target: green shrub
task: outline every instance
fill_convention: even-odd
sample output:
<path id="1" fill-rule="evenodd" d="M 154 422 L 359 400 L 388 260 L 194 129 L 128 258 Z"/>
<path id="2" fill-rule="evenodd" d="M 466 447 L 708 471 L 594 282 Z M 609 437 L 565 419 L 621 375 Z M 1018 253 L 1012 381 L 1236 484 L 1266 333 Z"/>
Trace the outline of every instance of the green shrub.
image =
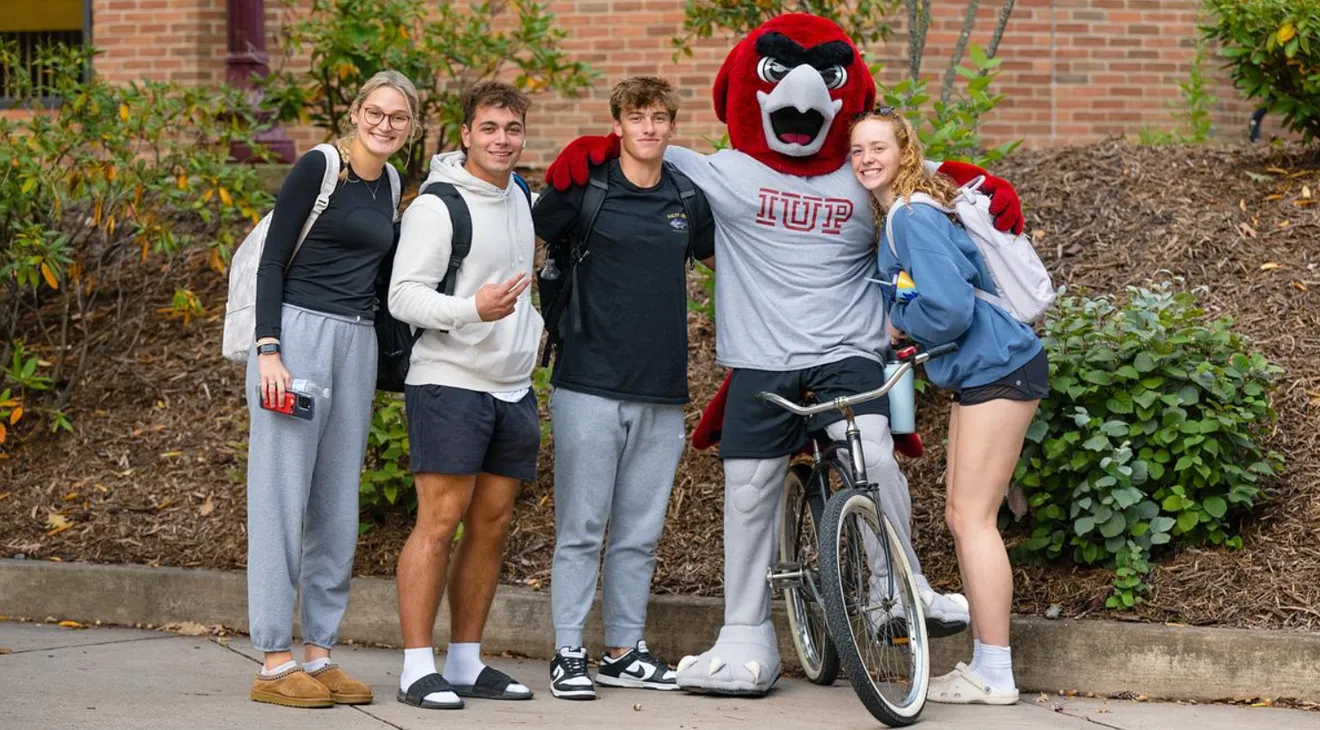
<path id="1" fill-rule="evenodd" d="M 409 442 L 403 397 L 396 393 L 377 392 L 373 407 L 372 422 L 368 437 L 368 447 L 361 478 L 359 500 L 361 510 L 379 517 L 388 507 L 400 504 L 409 512 L 416 510 L 416 494 L 408 462 Z"/>
<path id="2" fill-rule="evenodd" d="M 345 128 L 349 107 L 360 86 L 376 72 L 390 68 L 413 80 L 421 98 L 419 121 L 424 137 L 404 152 L 407 181 L 420 182 L 427 161 L 422 150 L 458 148 L 462 118 L 461 94 L 474 83 L 495 78 L 508 79 L 530 94 L 553 90 L 569 96 L 589 87 L 594 75 L 587 64 L 571 61 L 560 45 L 566 31 L 555 28 L 546 5 L 528 0 L 474 3 L 469 6 L 420 0 L 313 0 L 304 13 L 305 0 L 284 0 L 291 17 L 280 29 L 287 62 L 297 65 L 298 72 L 282 69 L 259 81 L 267 102 L 282 120 L 310 122 L 336 136 Z M 303 59 L 310 54 L 310 67 Z"/>
<path id="3" fill-rule="evenodd" d="M 744 0 L 687 0 L 683 27 L 684 35 L 672 38 L 671 42 L 676 49 L 673 57 L 676 62 L 681 55 L 691 56 L 694 43 L 701 39 L 712 37 L 717 30 L 724 30 L 730 40 L 783 13 L 804 12 L 828 18 L 839 24 L 861 49 L 882 43 L 892 35 L 893 29 L 888 17 L 899 6 L 899 0 Z"/>
<path id="4" fill-rule="evenodd" d="M 1212 15 L 1212 22 L 1202 28 L 1203 34 L 1219 43 L 1236 87 L 1249 99 L 1256 99 L 1271 112 L 1283 115 L 1283 123 L 1288 130 L 1302 134 L 1304 141 L 1311 142 L 1320 131 L 1320 0 L 1206 0 L 1206 7 Z"/>
<path id="5" fill-rule="evenodd" d="M 1119 571 L 1108 606 L 1133 606 L 1145 587 L 1139 576 L 1147 571 L 1151 550 L 1169 543 L 1241 546 L 1231 520 L 1249 509 L 1257 499 L 1260 481 L 1273 475 L 1282 467 L 1281 457 L 1261 444 L 1276 416 L 1268 397 L 1279 368 L 1268 363 L 1243 335 L 1233 331 L 1231 317 L 1207 320 L 1190 292 L 1175 292 L 1167 282 L 1152 289 L 1128 288 L 1126 302 L 1061 296 L 1046 321 L 1044 341 L 1050 362 L 1051 390 L 1031 428 L 1015 477 L 1027 493 L 1030 506 L 1030 537 L 1017 548 L 1019 557 L 1057 558 L 1066 554 L 1079 564 L 1115 564 Z"/>
<path id="6" fill-rule="evenodd" d="M 101 348 L 138 320 L 135 314 L 164 303 L 156 299 L 161 274 L 193 253 L 205 254 L 216 271 L 224 271 L 230 248 L 270 203 L 252 168 L 229 163 L 231 143 L 260 148 L 252 137 L 259 129 L 246 97 L 233 89 L 160 83 L 110 85 L 90 72 L 94 49 L 57 46 L 41 49 L 28 67 L 12 44 L 0 46 L 0 77 L 8 79 L 22 113 L 0 117 L 0 293 L 0 363 L 7 364 L 0 378 L 0 407 L 10 429 L 43 424 L 52 430 L 70 427 L 62 412 Z M 165 311 L 188 324 L 204 307 L 192 292 L 180 288 Z"/>
<path id="7" fill-rule="evenodd" d="M 1204 69 L 1208 48 L 1204 38 L 1197 40 L 1195 53 L 1191 63 L 1187 80 L 1179 83 L 1182 99 L 1182 108 L 1175 111 L 1173 116 L 1179 128 L 1169 131 L 1148 128 L 1142 130 L 1139 138 L 1140 144 L 1155 146 L 1177 144 L 1201 144 L 1208 140 L 1214 129 L 1210 112 L 1218 100 L 1208 91 L 1208 80 Z"/>
<path id="8" fill-rule="evenodd" d="M 984 149 L 978 128 L 981 119 L 995 108 L 1005 96 L 991 93 L 989 87 L 998 74 L 995 70 L 1003 61 L 998 58 L 990 58 L 977 45 L 971 45 L 969 51 L 973 67 L 958 66 L 955 72 L 966 80 L 966 91 L 956 94 L 950 93 L 948 100 L 936 99 L 928 112 L 926 105 L 930 100 L 926 80 L 908 78 L 889 88 L 881 88 L 885 104 L 902 109 L 917 133 L 927 160 L 963 160 L 985 167 L 1007 156 L 1021 144 L 1021 140 L 1010 141 L 992 149 Z"/>

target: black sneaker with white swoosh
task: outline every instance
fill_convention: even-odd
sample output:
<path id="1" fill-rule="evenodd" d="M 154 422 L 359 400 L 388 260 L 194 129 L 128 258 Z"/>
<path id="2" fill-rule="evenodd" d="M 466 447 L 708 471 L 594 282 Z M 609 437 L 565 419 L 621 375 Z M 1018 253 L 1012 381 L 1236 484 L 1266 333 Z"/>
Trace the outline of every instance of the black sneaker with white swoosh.
<path id="1" fill-rule="evenodd" d="M 551 687 L 552 694 L 558 698 L 576 700 L 596 700 L 594 685 L 587 669 L 587 654 L 585 649 L 580 647 L 561 647 L 550 665 Z"/>
<path id="2" fill-rule="evenodd" d="M 602 658 L 596 676 L 596 683 L 605 686 L 662 690 L 677 690 L 676 674 L 669 666 L 650 654 L 645 641 L 639 641 L 636 647 L 617 659 L 612 659 L 607 655 Z"/>

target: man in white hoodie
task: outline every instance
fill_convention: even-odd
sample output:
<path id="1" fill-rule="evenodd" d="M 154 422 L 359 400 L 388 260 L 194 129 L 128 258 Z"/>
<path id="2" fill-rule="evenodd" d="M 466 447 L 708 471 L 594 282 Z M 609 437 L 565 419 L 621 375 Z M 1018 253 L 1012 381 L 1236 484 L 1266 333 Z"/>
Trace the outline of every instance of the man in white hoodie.
<path id="1" fill-rule="evenodd" d="M 455 277 L 450 296 L 441 285 L 451 262 L 453 227 L 447 205 L 436 195 L 419 195 L 404 214 L 388 297 L 391 314 L 423 331 L 414 346 L 404 389 L 418 506 L 416 524 L 400 555 L 397 573 L 400 619 L 405 649 L 398 701 L 430 709 L 462 708 L 463 698 L 530 699 L 528 688 L 480 661 L 480 640 L 497 583 L 508 526 L 521 482 L 534 480 L 540 438 L 536 399 L 530 383 L 544 322 L 532 304 L 530 290 L 535 242 L 529 199 L 510 176 L 524 146 L 528 97 L 511 85 L 489 82 L 476 85 L 463 98 L 462 151 L 436 155 L 423 188 L 445 182 L 457 189 L 471 216 L 472 244 Z M 436 672 L 431 634 L 448 577 L 451 630 L 443 676 Z M 451 546 L 460 521 L 465 531 L 449 572 Z"/>

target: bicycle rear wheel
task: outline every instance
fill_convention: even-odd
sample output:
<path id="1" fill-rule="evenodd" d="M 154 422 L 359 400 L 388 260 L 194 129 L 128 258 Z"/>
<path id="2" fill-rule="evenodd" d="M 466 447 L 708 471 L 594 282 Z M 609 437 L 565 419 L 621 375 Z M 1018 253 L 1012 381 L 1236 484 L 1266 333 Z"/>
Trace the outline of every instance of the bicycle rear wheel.
<path id="1" fill-rule="evenodd" d="M 827 630 L 824 605 L 820 598 L 820 576 L 819 572 L 820 534 L 819 529 L 826 502 L 825 484 L 813 481 L 813 472 L 810 466 L 800 463 L 791 466 L 785 479 L 784 502 L 781 514 L 780 561 L 779 570 L 800 570 L 801 578 L 783 584 L 783 592 L 792 639 L 803 671 L 811 682 L 821 685 L 830 685 L 836 680 L 839 670 L 839 658 Z"/>
<path id="2" fill-rule="evenodd" d="M 828 627 L 843 668 L 860 700 L 874 717 L 890 727 L 908 726 L 917 720 L 924 707 L 929 680 L 929 644 L 916 582 L 897 534 L 885 517 L 877 513 L 876 504 L 868 489 L 852 489 L 837 493 L 828 501 L 821 527 L 821 580 Z"/>

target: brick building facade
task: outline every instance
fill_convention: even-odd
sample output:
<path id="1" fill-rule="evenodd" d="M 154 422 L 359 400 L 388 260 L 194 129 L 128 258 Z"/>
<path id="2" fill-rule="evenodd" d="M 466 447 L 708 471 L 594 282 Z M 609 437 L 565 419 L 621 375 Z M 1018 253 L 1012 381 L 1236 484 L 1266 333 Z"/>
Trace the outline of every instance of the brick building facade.
<path id="1" fill-rule="evenodd" d="M 1186 80 L 1194 50 L 1199 0 L 1018 0 L 998 52 L 1004 63 L 996 88 L 1007 97 L 985 121 L 983 131 L 989 144 L 1020 138 L 1030 147 L 1082 143 L 1113 135 L 1135 136 L 1145 126 L 1171 127 L 1171 112 L 1180 102 L 1179 83 Z M 730 44 L 718 36 L 700 44 L 692 57 L 674 63 L 670 38 L 681 31 L 684 0 L 550 0 L 550 10 L 567 33 L 566 49 L 603 73 L 591 93 L 577 100 L 538 95 L 529 118 L 530 139 L 524 163 L 534 166 L 548 162 L 567 139 L 606 128 L 608 88 L 625 74 L 659 74 L 676 81 L 688 101 L 680 118 L 680 142 L 704 150 L 703 137 L 722 133 L 711 109 L 708 89 Z M 96 61 L 96 71 L 115 81 L 148 78 L 196 82 L 222 82 L 225 77 L 227 0 L 42 0 L 41 6 L 62 6 L 67 25 L 82 11 L 92 42 L 105 52 Z M 922 66 L 936 89 L 961 27 L 965 2 L 936 2 Z M 1214 120 L 1220 137 L 1243 139 L 1251 109 L 1228 84 L 1216 58 L 1206 70 L 1213 74 Z M 906 53 L 899 12 L 900 32 L 886 46 L 868 49 L 887 65 L 882 80 L 895 82 L 906 70 Z M 1000 2 L 983 2 L 972 41 L 987 46 Z M 25 20 L 10 8 L 37 6 L 29 0 L 0 0 L 0 31 L 12 31 Z M 278 0 L 265 0 L 265 17 L 271 50 L 284 12 Z M 320 138 L 316 129 L 289 130 L 301 150 Z"/>

